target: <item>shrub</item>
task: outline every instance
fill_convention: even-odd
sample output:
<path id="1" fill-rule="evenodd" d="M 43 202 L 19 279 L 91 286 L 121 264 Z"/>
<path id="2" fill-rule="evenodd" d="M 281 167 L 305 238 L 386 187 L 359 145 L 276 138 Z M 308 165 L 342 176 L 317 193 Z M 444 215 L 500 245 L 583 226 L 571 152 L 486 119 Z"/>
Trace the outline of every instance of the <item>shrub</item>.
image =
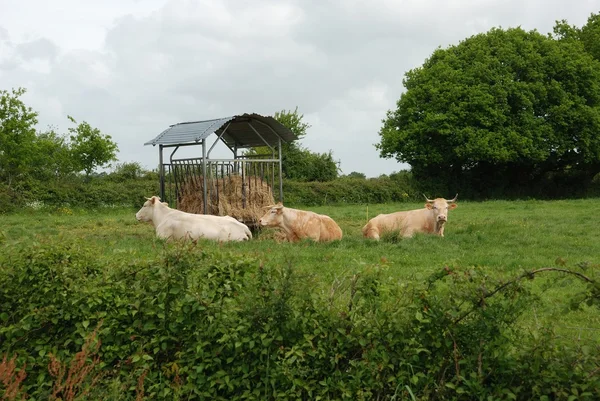
<path id="1" fill-rule="evenodd" d="M 326 295 L 312 290 L 320 278 L 296 271 L 293 266 L 262 266 L 254 259 L 237 257 L 219 250 L 208 251 L 190 244 L 166 245 L 162 256 L 152 261 L 103 259 L 85 244 L 41 244 L 24 248 L 13 244 L 0 258 L 0 355 L 17 356 L 10 362 L 24 370 L 21 388 L 33 399 L 46 399 L 65 391 L 64 376 L 68 359 L 80 375 L 68 394 L 117 400 L 166 399 L 262 400 L 267 399 L 428 399 L 451 400 L 476 399 L 596 399 L 600 397 L 599 350 L 583 344 L 565 344 L 548 328 L 536 334 L 523 327 L 520 317 L 539 300 L 528 291 L 528 279 L 543 271 L 529 272 L 509 281 L 495 282 L 478 269 L 443 269 L 411 287 L 400 286 L 375 266 L 339 279 Z M 590 279 L 583 297 L 598 301 L 597 283 Z"/>

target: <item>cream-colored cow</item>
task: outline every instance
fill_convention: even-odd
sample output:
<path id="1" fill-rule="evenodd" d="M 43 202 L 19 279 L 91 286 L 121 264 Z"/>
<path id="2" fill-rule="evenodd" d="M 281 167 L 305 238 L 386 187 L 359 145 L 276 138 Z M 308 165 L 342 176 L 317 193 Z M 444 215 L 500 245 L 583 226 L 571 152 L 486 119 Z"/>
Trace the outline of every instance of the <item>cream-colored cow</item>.
<path id="1" fill-rule="evenodd" d="M 307 238 L 317 241 L 325 241 L 340 240 L 342 237 L 342 231 L 335 221 L 328 216 L 307 211 L 284 207 L 280 202 L 276 205 L 271 207 L 267 212 L 259 221 L 260 226 L 275 227 L 279 227 L 285 232 L 287 240 L 291 242 L 295 242 Z"/>
<path id="2" fill-rule="evenodd" d="M 456 202 L 458 194 L 453 199 L 449 200 L 442 198 L 438 198 L 431 200 L 425 197 L 427 202 L 424 209 L 397 212 L 389 214 L 381 214 L 371 219 L 362 229 L 363 236 L 367 238 L 379 239 L 383 233 L 397 231 L 402 237 L 410 237 L 419 232 L 426 233 L 432 233 L 443 237 L 445 224 L 448 218 L 448 211 L 457 208 Z"/>
<path id="3" fill-rule="evenodd" d="M 232 217 L 227 216 L 202 215 L 183 212 L 175 209 L 171 209 L 165 202 L 160 202 L 160 197 L 154 196 L 146 201 L 141 209 L 135 214 L 138 221 L 152 222 L 155 228 L 157 237 L 165 239 L 187 239 L 196 240 L 203 238 L 222 242 L 229 241 L 242 241 L 251 239 L 252 235 L 248 227 Z"/>

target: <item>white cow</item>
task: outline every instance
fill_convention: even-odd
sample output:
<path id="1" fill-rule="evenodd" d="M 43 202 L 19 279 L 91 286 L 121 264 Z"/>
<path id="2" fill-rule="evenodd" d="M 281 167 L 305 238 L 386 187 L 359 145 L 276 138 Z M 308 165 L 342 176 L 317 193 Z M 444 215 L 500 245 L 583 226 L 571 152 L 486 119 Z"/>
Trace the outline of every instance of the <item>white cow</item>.
<path id="1" fill-rule="evenodd" d="M 156 234 L 159 238 L 168 239 L 187 239 L 196 240 L 203 238 L 222 242 L 227 241 L 242 241 L 251 239 L 252 235 L 248 227 L 232 217 L 227 216 L 202 215 L 183 212 L 175 209 L 171 209 L 165 202 L 160 202 L 159 196 L 153 196 L 146 201 L 143 206 L 136 214 L 137 221 L 152 222 L 156 230 Z"/>
<path id="2" fill-rule="evenodd" d="M 449 210 L 457 208 L 456 201 L 458 194 L 453 199 L 448 200 L 442 198 L 438 198 L 431 200 L 425 196 L 426 200 L 425 208 L 414 210 L 397 212 L 389 214 L 381 214 L 373 218 L 362 228 L 363 237 L 379 240 L 381 233 L 397 231 L 404 237 L 410 237 L 417 233 L 431 233 L 443 237 L 445 225 L 447 221 Z"/>

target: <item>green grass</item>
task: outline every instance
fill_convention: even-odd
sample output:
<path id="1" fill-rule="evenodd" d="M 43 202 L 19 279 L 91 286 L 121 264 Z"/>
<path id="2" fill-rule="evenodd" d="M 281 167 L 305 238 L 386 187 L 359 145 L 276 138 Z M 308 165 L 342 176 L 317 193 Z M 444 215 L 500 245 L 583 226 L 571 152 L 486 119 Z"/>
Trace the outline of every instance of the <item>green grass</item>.
<path id="1" fill-rule="evenodd" d="M 408 286 L 445 266 L 461 269 L 474 268 L 481 274 L 498 279 L 511 279 L 526 270 L 555 266 L 581 271 L 579 264 L 592 266 L 583 273 L 600 281 L 600 232 L 594 212 L 599 199 L 584 200 L 458 202 L 458 208 L 450 212 L 444 238 L 427 235 L 418 235 L 410 239 L 389 238 L 376 242 L 362 238 L 361 229 L 369 217 L 379 214 L 422 207 L 422 203 L 369 205 L 359 205 L 311 207 L 313 211 L 329 215 L 338 222 L 344 232 L 343 240 L 327 244 L 304 242 L 294 244 L 274 242 L 272 230 L 266 229 L 249 242 L 220 244 L 202 241 L 198 246 L 219 247 L 232 253 L 258 258 L 266 268 L 291 263 L 298 271 L 311 275 L 317 282 L 315 291 L 327 292 L 335 280 L 375 267 L 382 268 L 391 279 Z M 162 251 L 163 243 L 155 239 L 153 226 L 135 221 L 135 210 L 116 209 L 89 211 L 63 208 L 55 211 L 28 211 L 0 216 L 0 246 L 15 244 L 27 245 L 30 241 L 83 241 L 94 246 L 108 260 L 153 259 Z M 573 310 L 569 309 L 569 299 L 584 286 L 576 278 L 558 273 L 546 273 L 532 282 L 533 289 L 543 298 L 542 306 L 531 311 L 523 323 L 533 327 L 551 321 L 566 339 L 589 339 L 600 342 L 600 315 L 596 307 L 583 307 Z"/>

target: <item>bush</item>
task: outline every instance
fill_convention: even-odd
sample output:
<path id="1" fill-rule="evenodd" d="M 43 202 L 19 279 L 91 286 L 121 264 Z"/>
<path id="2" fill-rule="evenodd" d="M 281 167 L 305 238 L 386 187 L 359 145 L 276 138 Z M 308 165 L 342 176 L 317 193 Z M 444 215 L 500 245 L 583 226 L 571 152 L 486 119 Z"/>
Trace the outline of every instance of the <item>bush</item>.
<path id="1" fill-rule="evenodd" d="M 423 198 L 412 181 L 410 173 L 402 172 L 386 176 L 382 176 L 378 178 L 363 179 L 359 177 L 343 177 L 327 182 L 306 182 L 284 181 L 284 197 L 285 203 L 304 205 L 347 204 L 367 203 L 371 204 L 408 201 L 423 200 Z"/>
<path id="2" fill-rule="evenodd" d="M 537 300 L 526 287 L 532 272 L 507 282 L 494 282 L 478 269 L 444 269 L 411 288 L 400 286 L 376 267 L 344 277 L 326 296 L 314 290 L 318 277 L 298 272 L 291 266 L 261 266 L 256 260 L 239 258 L 219 250 L 207 251 L 191 245 L 169 245 L 157 260 L 112 261 L 101 258 L 93 248 L 77 243 L 9 247 L 0 258 L 0 354 L 10 360 L 28 375 L 19 384 L 32 399 L 51 399 L 56 388 L 57 365 L 80 372 L 77 390 L 93 399 L 132 400 L 143 395 L 152 399 L 262 400 L 267 399 L 423 399 L 456 400 L 479 399 L 599 399 L 600 381 L 597 368 L 600 352 L 580 344 L 564 344 L 549 329 L 531 334 L 518 320 Z M 587 298 L 599 292 L 586 291 Z"/>

